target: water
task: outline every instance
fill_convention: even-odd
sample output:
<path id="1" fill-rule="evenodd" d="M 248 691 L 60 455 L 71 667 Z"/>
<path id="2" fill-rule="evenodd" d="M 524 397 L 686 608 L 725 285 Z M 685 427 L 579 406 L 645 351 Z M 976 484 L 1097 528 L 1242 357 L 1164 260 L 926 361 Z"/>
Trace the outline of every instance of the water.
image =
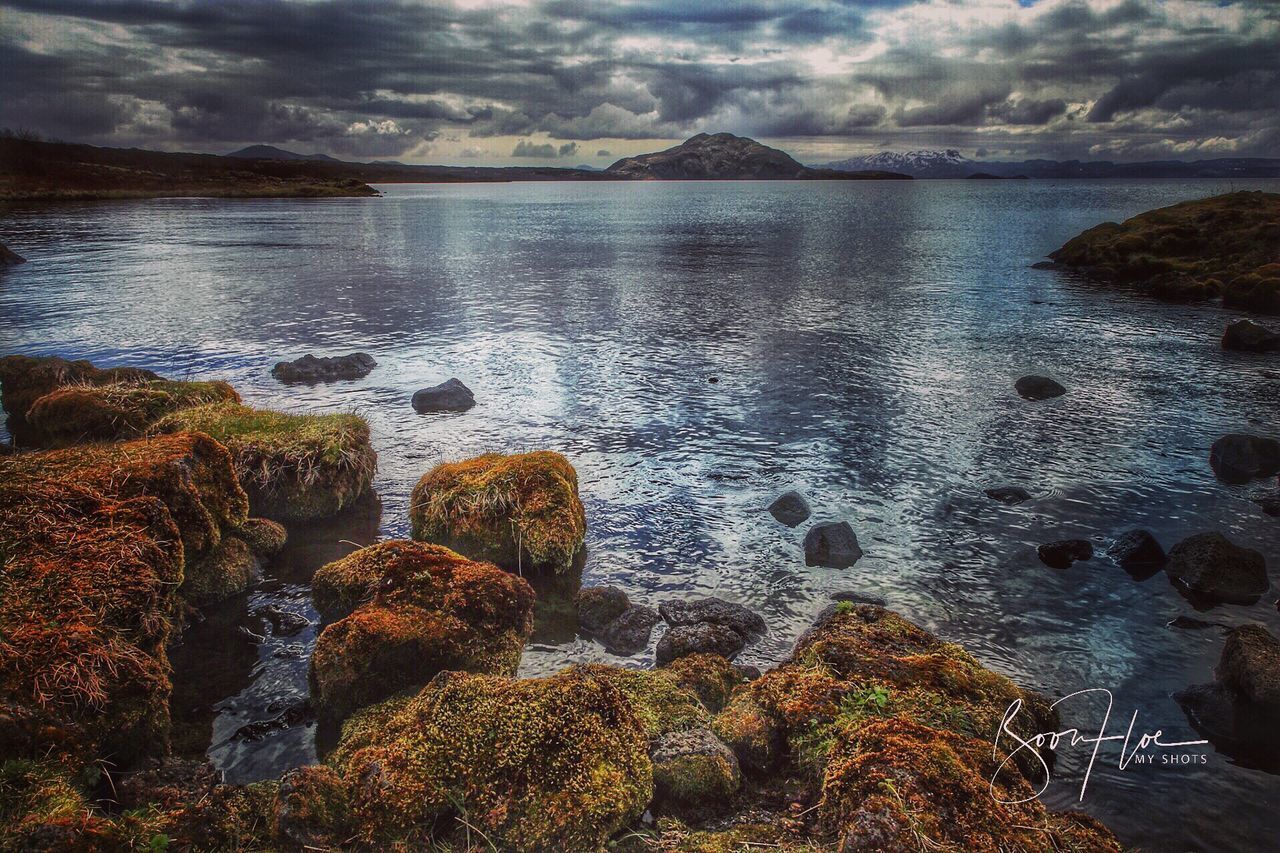
<path id="1" fill-rule="evenodd" d="M 381 520 L 368 508 L 337 524 L 293 532 L 293 545 L 249 595 L 213 610 L 176 651 L 175 713 L 233 780 L 259 779 L 315 757 L 313 728 L 301 723 L 247 742 L 232 737 L 239 726 L 275 715 L 305 694 L 306 655 L 316 627 L 278 638 L 255 610 L 271 602 L 311 618 L 307 578 L 323 562 L 377 536 L 406 536 L 410 487 L 434 463 L 493 450 L 559 449 L 577 465 L 590 526 L 584 584 L 620 584 L 639 602 L 712 593 L 742 602 L 766 615 L 771 636 L 742 656 L 747 663 L 776 662 L 834 590 L 869 593 L 1023 683 L 1056 696 L 1095 686 L 1113 690 L 1121 731 L 1136 708 L 1139 732 L 1163 727 L 1166 741 L 1195 737 L 1170 693 L 1209 679 L 1221 647 L 1220 632 L 1166 629 L 1170 618 L 1196 612 L 1159 576 L 1137 583 L 1103 557 L 1058 573 L 1036 560 L 1037 543 L 1082 535 L 1101 547 L 1117 530 L 1146 525 L 1168 547 L 1187 534 L 1216 529 L 1278 561 L 1280 525 L 1246 499 L 1266 485 L 1222 486 L 1207 468 L 1208 445 L 1228 430 L 1275 432 L 1280 401 L 1280 361 L 1221 352 L 1217 341 L 1232 312 L 1129 298 L 1029 266 L 1079 231 L 1100 221 L 1230 189 L 1215 182 L 957 182 L 386 186 L 386 198 L 350 200 L 176 200 L 9 207 L 0 212 L 0 238 L 32 260 L 0 277 L 0 349 L 148 366 L 170 376 L 228 378 L 251 404 L 299 410 L 356 410 L 370 419 L 380 460 Z M 1208 748 L 1206 765 L 1116 767 L 1116 749 L 1103 749 L 1081 806 L 1111 825 L 1125 842 L 1150 849 L 1261 849 L 1274 841 L 1280 781 Z M 802 532 L 777 525 L 761 508 L 788 487 L 808 495 L 818 519 L 849 519 L 867 555 L 849 571 L 804 567 Z M 302 388 L 277 385 L 267 371 L 281 357 L 368 350 L 380 364 L 365 380 Z M 555 619 L 544 619 L 524 656 L 522 674 L 547 673 L 573 660 L 618 660 Z M 480 404 L 465 415 L 417 416 L 408 405 L 412 391 L 456 375 L 475 390 Z M 1067 753 L 1046 799 L 1061 808 L 1077 801 L 1087 754 Z M 1013 379 L 1034 371 L 1058 376 L 1070 394 L 1034 405 L 1013 394 Z M 1280 633 L 1273 593 L 1253 607 L 1223 606 L 1201 617 L 1232 625 L 1255 620 Z M 1022 483 L 1037 499 L 1015 508 L 985 499 L 984 486 Z M 1097 725 L 1081 704 L 1068 721 Z M 647 665 L 653 649 L 625 663 Z"/>

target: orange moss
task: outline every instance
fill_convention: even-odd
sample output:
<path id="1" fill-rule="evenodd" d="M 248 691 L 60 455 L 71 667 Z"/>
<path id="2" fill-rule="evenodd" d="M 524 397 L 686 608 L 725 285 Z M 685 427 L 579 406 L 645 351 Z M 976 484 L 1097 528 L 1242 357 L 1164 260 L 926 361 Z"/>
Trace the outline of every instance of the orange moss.
<path id="1" fill-rule="evenodd" d="M 167 743 L 169 679 L 165 645 L 170 637 L 176 602 L 174 593 L 182 577 L 182 555 L 176 530 L 162 503 L 150 497 L 116 500 L 79 486 L 36 478 L 17 472 L 3 472 L 0 485 L 0 696 L 10 697 L 24 712 L 4 716 L 17 731 L 4 732 L 0 740 L 66 755 L 73 764 L 111 755 L 122 765 L 140 753 L 164 749 Z"/>
<path id="2" fill-rule="evenodd" d="M 236 391 L 225 382 L 181 382 L 162 380 L 102 385 L 84 384 L 61 387 L 35 400 L 25 414 L 34 442 L 45 447 L 65 446 L 91 441 L 121 440 L 140 437 L 161 417 L 181 409 L 214 402 L 241 400 Z"/>
<path id="3" fill-rule="evenodd" d="M 99 369 L 87 361 L 70 361 L 57 357 L 34 357 L 11 355 L 0 358 L 0 401 L 9 415 L 9 426 L 18 444 L 27 444 L 26 416 L 29 408 L 40 397 L 66 385 L 101 385 L 126 382 L 139 382 L 161 379 L 158 375 L 150 371 L 126 367 Z"/>
<path id="4" fill-rule="evenodd" d="M 542 451 L 516 455 L 488 454 L 465 461 L 439 465 L 424 475 L 413 490 L 410 513 L 414 539 L 441 543 L 474 558 L 491 561 L 511 571 L 542 570 L 559 573 L 568 570 L 583 543 L 586 530 L 584 508 L 579 497 L 576 471 L 564 457 L 554 452 Z"/>
<path id="5" fill-rule="evenodd" d="M 524 645 L 532 631 L 534 594 L 528 583 L 489 564 L 473 562 L 443 547 L 407 541 L 390 541 L 365 548 L 318 570 L 313 585 L 318 610 L 331 617 L 356 609 L 321 632 L 311 660 L 311 683 L 316 700 L 327 712 L 339 716 L 410 687 L 422 686 L 442 669 L 514 675 Z"/>

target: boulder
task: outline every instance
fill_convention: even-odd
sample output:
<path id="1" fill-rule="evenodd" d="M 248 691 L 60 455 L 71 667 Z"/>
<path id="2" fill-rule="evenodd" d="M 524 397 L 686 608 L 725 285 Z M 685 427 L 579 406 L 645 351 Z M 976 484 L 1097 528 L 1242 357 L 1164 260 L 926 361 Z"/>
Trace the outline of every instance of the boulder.
<path id="1" fill-rule="evenodd" d="M 1141 529 L 1135 529 L 1119 535 L 1108 548 L 1107 553 L 1120 566 L 1132 574 L 1149 576 L 1164 565 L 1167 559 L 1166 551 L 1149 531 Z"/>
<path id="2" fill-rule="evenodd" d="M 1229 350 L 1251 352 L 1270 352 L 1280 350 L 1280 335 L 1263 326 L 1246 319 L 1241 319 L 1228 325 L 1222 339 L 1222 349 Z"/>
<path id="3" fill-rule="evenodd" d="M 1057 397 L 1066 393 L 1066 388 L 1052 378 L 1036 375 L 1030 375 L 1019 378 L 1015 383 L 1015 389 L 1019 395 L 1025 399 L 1038 401 Z"/>
<path id="4" fill-rule="evenodd" d="M 689 655 L 703 653 L 715 654 L 730 660 L 743 649 L 747 642 L 746 638 L 728 626 L 706 622 L 672 627 L 660 638 L 656 652 L 656 658 L 659 665 L 669 663 L 674 660 Z"/>
<path id="5" fill-rule="evenodd" d="M 1264 556 L 1259 552 L 1236 545 L 1220 533 L 1210 532 L 1192 536 L 1176 544 L 1170 551 L 1165 569 L 1175 586 L 1194 597 L 1213 603 L 1253 604 L 1269 589 Z"/>
<path id="6" fill-rule="evenodd" d="M 653 768 L 655 802 L 661 811 L 664 807 L 674 810 L 716 811 L 724 808 L 741 785 L 742 776 L 736 756 L 715 734 L 704 727 L 669 733 L 657 739 L 650 751 Z"/>
<path id="7" fill-rule="evenodd" d="M 1262 509 L 1262 511 L 1268 515 L 1275 517 L 1280 516 L 1280 493 L 1272 493 L 1274 494 L 1261 495 L 1252 497 L 1251 500 Z"/>
<path id="8" fill-rule="evenodd" d="M 358 379 L 367 375 L 377 364 L 374 358 L 366 353 L 358 352 L 345 355 L 330 357 L 319 357 L 309 354 L 290 362 L 278 362 L 271 371 L 273 377 L 284 383 L 315 383 L 349 379 Z"/>
<path id="9" fill-rule="evenodd" d="M 804 542 L 806 565 L 833 568 L 845 568 L 853 565 L 864 555 L 854 532 L 848 522 L 822 522 L 813 526 L 806 535 Z"/>
<path id="10" fill-rule="evenodd" d="M 1219 480 L 1233 484 L 1243 484 L 1254 478 L 1271 476 L 1280 471 L 1280 442 L 1273 439 L 1245 433 L 1227 434 L 1213 443 L 1210 454 L 1210 464 Z"/>
<path id="11" fill-rule="evenodd" d="M 809 518 L 811 514 L 811 509 L 804 497 L 795 491 L 788 491 L 780 496 L 771 503 L 767 509 L 776 520 L 789 527 L 795 527 Z"/>
<path id="12" fill-rule="evenodd" d="M 1008 485 L 986 489 L 983 492 L 990 498 L 1008 505 L 1016 505 L 1031 499 L 1032 495 L 1025 489 L 1018 486 Z"/>
<path id="13" fill-rule="evenodd" d="M 8 266 L 12 266 L 26 262 L 26 259 L 11 250 L 2 244 L 0 244 L 0 268 Z"/>
<path id="14" fill-rule="evenodd" d="M 459 412 L 469 410 L 477 403 L 471 390 L 456 378 L 452 378 L 441 384 L 419 390 L 412 397 L 412 406 L 418 413 L 441 412 Z"/>
<path id="15" fill-rule="evenodd" d="M 659 614 L 650 607 L 642 605 L 631 605 L 599 632 L 600 639 L 609 651 L 624 656 L 636 654 L 647 647 L 654 627 L 660 620 Z"/>
<path id="16" fill-rule="evenodd" d="M 95 441 L 114 441 L 138 438 L 145 435 L 150 427 L 166 415 L 187 408 L 218 402 L 241 402 L 238 393 L 227 383 L 219 381 L 195 382 L 152 380 L 148 381 L 95 385 L 76 385 L 59 388 L 35 400 L 27 410 L 30 443 L 45 447 L 60 447 Z"/>
<path id="17" fill-rule="evenodd" d="M 1280 643 L 1264 626 L 1257 624 L 1248 624 L 1229 630 L 1217 670 L 1218 681 L 1242 700 L 1258 706 L 1272 709 L 1275 713 L 1280 714 Z"/>
<path id="18" fill-rule="evenodd" d="M 631 605 L 629 598 L 623 590 L 617 587 L 584 587 L 576 594 L 574 599 L 580 625 L 586 630 L 594 633 L 602 631 L 628 609 Z"/>
<path id="19" fill-rule="evenodd" d="M 669 600 L 659 604 L 659 611 L 664 621 L 673 626 L 684 626 L 702 623 L 711 623 L 729 627 L 749 641 L 763 636 L 767 629 L 762 617 L 740 604 L 713 597 L 706 597 L 692 600 Z"/>
<path id="20" fill-rule="evenodd" d="M 735 688 L 749 679 L 745 672 L 746 668 L 732 663 L 720 655 L 700 653 L 677 658 L 658 671 L 670 675 L 678 686 L 695 694 L 702 705 L 712 713 L 718 713 L 728 702 Z M 755 669 L 755 677 L 759 677 L 759 671 Z"/>
<path id="21" fill-rule="evenodd" d="M 59 357 L 31 357 L 19 355 L 0 357 L 0 401 L 9 416 L 8 424 L 16 446 L 31 444 L 27 432 L 26 413 L 37 399 L 59 388 L 74 385 L 88 386 L 145 382 L 162 378 L 153 372 L 137 368 L 121 367 L 100 369 L 85 360 L 69 361 Z"/>

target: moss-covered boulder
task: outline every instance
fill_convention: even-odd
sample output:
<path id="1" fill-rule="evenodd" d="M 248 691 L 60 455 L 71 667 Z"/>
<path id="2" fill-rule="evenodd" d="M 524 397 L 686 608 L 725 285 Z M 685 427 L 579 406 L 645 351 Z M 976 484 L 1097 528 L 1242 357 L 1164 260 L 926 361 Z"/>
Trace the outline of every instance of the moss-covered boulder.
<path id="1" fill-rule="evenodd" d="M 149 380 L 140 382 L 93 385 L 86 384 L 61 387 L 35 400 L 27 410 L 26 418 L 32 442 L 43 447 L 62 447 L 92 441 L 110 441 L 137 438 L 145 434 L 154 423 L 166 415 L 184 408 L 218 402 L 239 402 L 239 395 L 229 384 L 220 381 L 192 382 Z"/>
<path id="2" fill-rule="evenodd" d="M 1194 301 L 1222 296 L 1225 306 L 1280 313 L 1280 194 L 1243 191 L 1182 203 L 1143 213 L 1121 223 L 1105 223 L 1081 233 L 1049 256 L 1060 266 L 1079 269 L 1104 282 L 1133 286 L 1153 296 L 1180 301 Z"/>
<path id="3" fill-rule="evenodd" d="M 37 399 L 59 388 L 70 385 L 101 385 L 145 382 L 162 378 L 152 371 L 129 367 L 99 368 L 84 360 L 70 361 L 57 357 L 33 357 L 18 355 L 0 357 L 0 401 L 8 415 L 8 425 L 18 445 L 29 444 L 31 436 L 26 419 L 27 411 Z"/>
<path id="4" fill-rule="evenodd" d="M 727 659 L 719 655 L 700 653 L 678 658 L 663 667 L 661 671 L 673 679 L 677 685 L 694 693 L 709 711 L 716 714 L 725 707 L 735 689 L 747 680 L 739 669 Z"/>
<path id="5" fill-rule="evenodd" d="M 314 699 L 325 714 L 339 718 L 409 688 L 422 687 L 439 672 L 449 670 L 513 676 L 533 626 L 534 592 L 527 582 L 488 564 L 471 561 L 441 546 L 408 541 L 389 541 L 365 548 L 320 569 L 313 580 L 317 609 L 330 618 L 347 613 L 320 633 L 312 658 L 310 674 Z"/>
<path id="6" fill-rule="evenodd" d="M 656 801 L 660 806 L 676 810 L 693 810 L 703 812 L 724 811 L 742 783 L 742 776 L 735 754 L 707 728 L 693 728 L 661 736 L 651 749 Z"/>
<path id="7" fill-rule="evenodd" d="M 615 833 L 639 817 L 652 798 L 652 771 L 645 728 L 625 693 L 595 668 L 576 667 L 547 678 L 519 680 L 481 675 L 442 673 L 418 695 L 354 716 L 344 729 L 343 743 L 329 760 L 348 785 L 351 819 L 364 843 L 426 845 L 431 836 L 464 839 L 468 830 L 500 849 L 531 851 L 597 851 Z"/>
<path id="8" fill-rule="evenodd" d="M 473 558 L 489 561 L 511 571 L 542 571 L 556 573 L 567 571 L 582 547 L 586 529 L 584 509 L 578 494 L 577 472 L 563 456 L 547 450 L 515 455 L 489 454 L 460 462 L 441 464 L 424 475 L 413 490 L 410 511 L 413 538 L 442 544 Z"/>
<path id="9" fill-rule="evenodd" d="M 210 435 L 229 450 L 237 474 L 255 514 L 285 522 L 330 517 L 354 502 L 369 491 L 378 460 L 370 442 L 370 430 L 363 418 L 353 414 L 294 414 L 254 409 L 230 401 L 183 409 L 166 416 L 153 426 L 155 432 L 199 431 Z"/>
<path id="10" fill-rule="evenodd" d="M 151 496 L 120 500 L 80 486 L 9 471 L 0 473 L 0 743 L 7 758 L 61 756 L 69 767 L 79 767 L 100 757 L 124 767 L 142 754 L 165 750 L 168 741 L 170 685 L 165 647 L 172 634 L 177 602 L 175 591 L 182 577 L 182 550 L 174 523 L 162 503 Z"/>

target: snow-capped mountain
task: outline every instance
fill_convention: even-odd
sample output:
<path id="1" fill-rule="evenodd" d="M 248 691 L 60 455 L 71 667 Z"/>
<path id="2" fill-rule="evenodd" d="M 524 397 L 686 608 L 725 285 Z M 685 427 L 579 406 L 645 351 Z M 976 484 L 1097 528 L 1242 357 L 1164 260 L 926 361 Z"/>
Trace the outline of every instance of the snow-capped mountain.
<path id="1" fill-rule="evenodd" d="M 978 164 L 962 155 L 958 150 L 948 149 L 943 151 L 921 150 L 902 153 L 886 151 L 871 155 L 861 156 L 824 164 L 820 167 L 841 171 L 853 171 L 872 170 L 902 173 L 921 178 L 938 178 L 965 177 L 979 170 Z"/>

